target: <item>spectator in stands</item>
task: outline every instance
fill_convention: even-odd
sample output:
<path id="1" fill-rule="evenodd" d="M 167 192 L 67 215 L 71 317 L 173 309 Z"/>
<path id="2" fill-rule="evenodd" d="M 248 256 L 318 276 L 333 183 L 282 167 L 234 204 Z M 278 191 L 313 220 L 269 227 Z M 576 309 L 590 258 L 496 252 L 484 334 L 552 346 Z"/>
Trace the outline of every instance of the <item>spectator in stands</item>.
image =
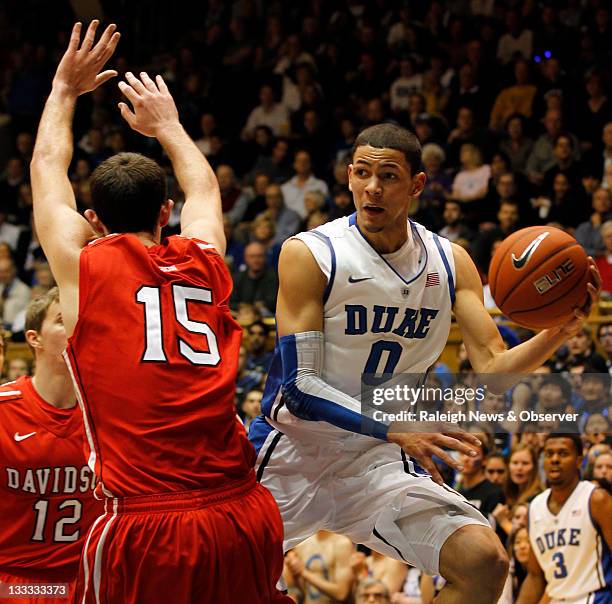
<path id="1" fill-rule="evenodd" d="M 301 150 L 296 152 L 293 165 L 295 172 L 295 176 L 283 184 L 281 188 L 286 206 L 304 218 L 306 217 L 306 209 L 304 203 L 304 195 L 306 191 L 320 191 L 326 198 L 329 193 L 328 185 L 323 180 L 316 178 L 312 171 L 310 155 L 307 151 Z"/>
<path id="2" fill-rule="evenodd" d="M 247 370 L 247 361 L 248 353 L 245 346 L 241 346 L 239 355 L 238 368 L 236 380 L 236 396 L 239 408 L 247 393 L 258 388 L 264 372 L 258 369 L 252 370 Z"/>
<path id="3" fill-rule="evenodd" d="M 421 92 L 423 84 L 423 75 L 416 72 L 414 58 L 407 56 L 401 59 L 399 63 L 399 77 L 395 79 L 390 88 L 390 106 L 392 111 L 397 114 L 408 111 L 409 107 L 409 97 L 414 92 Z"/>
<path id="4" fill-rule="evenodd" d="M 506 134 L 506 138 L 500 142 L 499 149 L 509 158 L 512 171 L 523 173 L 526 168 L 527 162 L 533 146 L 533 141 L 529 138 L 525 136 L 525 119 L 523 115 L 516 113 L 507 118 L 505 130 Z"/>
<path id="5" fill-rule="evenodd" d="M 256 127 L 262 125 L 268 126 L 275 136 L 285 136 L 289 134 L 290 122 L 289 110 L 282 104 L 277 102 L 275 98 L 275 92 L 272 86 L 268 84 L 261 85 L 259 95 L 260 105 L 254 108 L 249 115 L 242 133 L 243 140 L 250 140 L 254 137 Z"/>
<path id="6" fill-rule="evenodd" d="M 8 160 L 2 177 L 0 179 L 0 209 L 4 213 L 9 214 L 15 211 L 17 204 L 19 186 L 26 181 L 26 172 L 23 160 L 18 157 L 13 157 Z"/>
<path id="7" fill-rule="evenodd" d="M 273 351 L 267 351 L 267 341 L 270 329 L 263 321 L 256 321 L 249 326 L 247 332 L 248 351 L 246 363 L 246 369 L 251 372 L 258 371 L 262 376 L 268 372 L 274 355 Z"/>
<path id="8" fill-rule="evenodd" d="M 451 130 L 447 140 L 447 165 L 452 168 L 458 167 L 460 163 L 460 154 L 461 148 L 465 143 L 470 143 L 482 150 L 486 152 L 488 146 L 487 135 L 476 127 L 474 117 L 474 113 L 472 109 L 463 105 L 458 111 L 456 121 L 456 127 Z"/>
<path id="9" fill-rule="evenodd" d="M 514 114 L 517 113 L 526 117 L 531 117 L 533 110 L 533 104 L 537 88 L 529 82 L 529 64 L 526 59 L 520 59 L 516 61 L 514 69 L 515 84 L 501 90 L 494 103 L 491 113 L 489 124 L 490 129 L 496 131 L 501 129 L 507 119 Z"/>
<path id="10" fill-rule="evenodd" d="M 506 460 L 502 454 L 495 453 L 488 456 L 485 465 L 485 475 L 490 482 L 497 485 L 503 486 L 507 478 L 508 470 Z"/>
<path id="11" fill-rule="evenodd" d="M 573 151 L 573 141 L 571 136 L 566 133 L 560 133 L 554 140 L 553 154 L 555 163 L 545 172 L 543 183 L 545 190 L 551 188 L 555 176 L 560 173 L 564 174 L 573 188 L 578 189 L 581 178 L 581 173 L 579 163 L 574 160 Z"/>
<path id="12" fill-rule="evenodd" d="M 554 144 L 559 134 L 561 134 L 563 124 L 561 111 L 556 110 L 548 110 L 543 119 L 543 124 L 546 131 L 535 142 L 527 163 L 527 174 L 529 179 L 534 185 L 538 186 L 542 185 L 546 171 L 554 167 L 557 161 L 554 154 Z M 578 141 L 574 135 L 570 134 L 572 141 L 572 146 L 574 159 L 579 159 L 579 145 Z"/>
<path id="13" fill-rule="evenodd" d="M 222 210 L 225 213 L 231 212 L 236 206 L 234 214 L 229 215 L 233 223 L 239 222 L 250 200 L 250 197 L 247 192 L 242 190 L 236 179 L 234 171 L 231 166 L 223 164 L 217 167 L 216 174 L 221 194 Z"/>
<path id="14" fill-rule="evenodd" d="M 251 421 L 261 414 L 261 403 L 263 395 L 263 391 L 259 389 L 253 389 L 246 393 L 240 407 L 241 414 L 246 431 L 248 432 Z"/>
<path id="15" fill-rule="evenodd" d="M 226 248 L 225 261 L 230 270 L 237 270 L 243 265 L 244 245 L 234 237 L 234 229 L 230 218 L 226 215 L 224 215 L 223 220 L 224 228 L 224 232 L 226 240 Z"/>
<path id="16" fill-rule="evenodd" d="M 26 376 L 31 374 L 31 366 L 27 359 L 20 357 L 11 359 L 8 363 L 6 374 L 6 378 L 9 382 L 17 380 L 19 377 Z"/>
<path id="17" fill-rule="evenodd" d="M 18 226 L 11 224 L 6 221 L 7 216 L 4 211 L 0 210 L 0 242 L 6 243 L 13 252 L 16 251 L 18 244 L 21 230 Z"/>
<path id="18" fill-rule="evenodd" d="M 595 261 L 600 273 L 602 281 L 602 292 L 612 297 L 612 221 L 606 221 L 601 227 L 601 234 L 604 246 L 604 250 L 602 254 L 595 259 Z"/>
<path id="19" fill-rule="evenodd" d="M 612 453 L 603 453 L 598 455 L 594 463 L 593 468 L 592 479 L 596 481 L 605 480 L 610 485 L 612 485 Z"/>
<path id="20" fill-rule="evenodd" d="M 605 357 L 604 359 L 609 372 L 612 373 L 612 323 L 608 322 L 604 322 L 599 324 L 597 331 L 597 336 L 600 346 L 604 353 Z"/>
<path id="21" fill-rule="evenodd" d="M 469 143 L 461 146 L 460 159 L 462 168 L 455 177 L 452 187 L 451 198 L 461 203 L 466 219 L 467 224 L 471 226 L 478 224 L 485 208 L 484 203 L 488 189 L 488 183 L 491 173 L 490 165 L 484 164 L 481 150 Z"/>
<path id="22" fill-rule="evenodd" d="M 404 584 L 408 568 L 406 564 L 372 550 L 368 556 L 361 552 L 354 552 L 351 556 L 350 564 L 356 582 L 369 578 L 377 580 L 383 583 L 392 595 L 399 592 Z"/>
<path id="23" fill-rule="evenodd" d="M 291 177 L 292 169 L 289 154 L 289 144 L 286 138 L 277 138 L 272 148 L 270 156 L 259 156 L 250 172 L 246 178 L 246 182 L 252 182 L 256 173 L 263 173 L 267 174 L 272 182 L 277 183 L 283 183 Z"/>
<path id="24" fill-rule="evenodd" d="M 587 96 L 586 102 L 582 105 L 577 121 L 576 119 L 577 132 L 581 140 L 586 142 L 588 147 L 591 147 L 597 140 L 606 124 L 612 117 L 612 104 L 608 97 L 605 87 L 603 74 L 597 69 L 592 69 L 587 72 L 584 79 Z"/>
<path id="25" fill-rule="evenodd" d="M 558 223 L 566 227 L 576 227 L 586 218 L 584 204 L 578 196 L 579 194 L 572 185 L 567 175 L 562 172 L 556 173 L 549 189 L 545 189 L 542 195 L 535 198 L 531 201 L 533 208 L 536 213 L 536 220 L 543 224 Z"/>
<path id="26" fill-rule="evenodd" d="M 533 35 L 532 31 L 523 27 L 518 10 L 511 9 L 506 12 L 505 19 L 506 33 L 500 37 L 497 48 L 497 56 L 502 65 L 506 65 L 518 56 L 526 61 L 531 58 L 533 45 Z"/>
<path id="27" fill-rule="evenodd" d="M 239 304 L 244 302 L 254 304 L 264 316 L 270 316 L 274 313 L 276 306 L 276 296 L 278 285 L 278 279 L 275 271 L 267 266 L 266 259 L 266 249 L 261 243 L 253 242 L 246 246 L 244 253 L 245 270 L 234 272 L 233 278 L 234 282 L 234 288 L 230 300 L 231 309 L 236 310 Z"/>
<path id="28" fill-rule="evenodd" d="M 422 151 L 422 161 L 427 177 L 424 189 L 420 197 L 421 202 L 424 203 L 436 201 L 438 205 L 447 197 L 451 190 L 452 184 L 452 178 L 443 169 L 446 156 L 442 147 L 434 143 L 430 143 L 423 146 Z"/>
<path id="29" fill-rule="evenodd" d="M 266 261 L 267 265 L 276 271 L 281 247 L 279 243 L 274 243 L 276 231 L 274 222 L 265 216 L 260 215 L 251 223 L 250 232 L 250 241 L 259 243 L 264 246 L 266 253 Z"/>
<path id="30" fill-rule="evenodd" d="M 280 186 L 275 184 L 270 184 L 265 191 L 265 199 L 266 209 L 257 216 L 265 217 L 274 223 L 276 228 L 273 243 L 279 245 L 289 237 L 297 233 L 300 227 L 301 221 L 301 217 L 295 212 L 287 208 L 284 203 L 282 190 Z"/>
<path id="31" fill-rule="evenodd" d="M 358 584 L 356 591 L 356 596 L 355 600 L 356 604 L 370 604 L 374 602 L 377 604 L 388 604 L 391 602 L 390 597 L 390 593 L 386 585 L 382 582 L 376 579 L 365 579 Z"/>
<path id="32" fill-rule="evenodd" d="M 444 209 L 443 216 L 444 226 L 439 230 L 438 234 L 454 242 L 460 238 L 471 239 L 471 232 L 463 222 L 463 217 L 461 205 L 458 201 L 452 200 L 447 200 L 444 204 Z"/>
<path id="33" fill-rule="evenodd" d="M 2 321 L 5 329 L 10 329 L 18 313 L 26 306 L 30 299 L 30 288 L 18 278 L 16 268 L 13 260 L 8 258 L 0 259 L 0 301 Z"/>
<path id="34" fill-rule="evenodd" d="M 569 371 L 573 368 L 578 367 L 584 367 L 590 365 L 597 368 L 597 370 L 605 369 L 605 360 L 596 351 L 591 330 L 589 326 L 585 325 L 577 333 L 567 340 L 566 345 L 568 353 L 564 363 L 560 368 L 564 371 Z"/>
<path id="35" fill-rule="evenodd" d="M 518 597 L 523 582 L 527 575 L 527 567 L 531 552 L 531 546 L 527 527 L 521 527 L 511 533 L 509 541 L 509 545 L 512 588 L 512 594 L 514 598 Z"/>
<path id="36" fill-rule="evenodd" d="M 355 208 L 352 196 L 347 188 L 337 184 L 334 189 L 329 217 L 330 221 L 344 216 L 348 216 L 355 212 Z"/>
<path id="37" fill-rule="evenodd" d="M 595 256 L 601 255 L 605 249 L 601 235 L 601 226 L 612 217 L 611 213 L 612 207 L 612 192 L 600 187 L 593 192 L 592 201 L 593 212 L 588 221 L 579 224 L 574 234 L 575 238 L 583 247 L 588 255 Z"/>
<path id="38" fill-rule="evenodd" d="M 215 133 L 217 125 L 215 116 L 211 113 L 203 113 L 200 119 L 200 128 L 202 136 L 195 141 L 196 146 L 199 148 L 203 155 L 208 156 L 211 152 L 211 136 Z"/>

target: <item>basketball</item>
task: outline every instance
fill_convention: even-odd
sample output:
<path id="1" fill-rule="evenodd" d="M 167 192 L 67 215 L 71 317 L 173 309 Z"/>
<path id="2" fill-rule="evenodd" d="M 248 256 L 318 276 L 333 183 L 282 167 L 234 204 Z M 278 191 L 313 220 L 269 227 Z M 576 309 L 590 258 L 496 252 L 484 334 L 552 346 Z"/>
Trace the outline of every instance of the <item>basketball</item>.
<path id="1" fill-rule="evenodd" d="M 557 228 L 545 226 L 534 226 L 517 231 L 505 239 L 496 250 L 489 269 L 489 281 L 491 293 L 498 307 L 506 316 L 520 325 L 529 328 L 547 328 L 560 325 L 574 317 L 574 308 L 585 306 L 588 300 L 587 284 L 591 280 L 587 256 L 583 248 L 572 236 Z"/>

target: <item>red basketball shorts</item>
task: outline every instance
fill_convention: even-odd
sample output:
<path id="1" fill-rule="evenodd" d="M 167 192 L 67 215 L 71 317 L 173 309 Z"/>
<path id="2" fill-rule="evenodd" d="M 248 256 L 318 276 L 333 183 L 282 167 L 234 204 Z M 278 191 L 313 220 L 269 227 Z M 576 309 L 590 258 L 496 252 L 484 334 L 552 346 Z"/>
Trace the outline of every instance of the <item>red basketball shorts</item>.
<path id="1" fill-rule="evenodd" d="M 87 537 L 77 581 L 75 602 L 87 604 L 185 604 L 189 603 L 208 604 L 291 604 L 291 600 L 275 588 L 283 569 L 282 523 L 276 503 L 268 491 L 249 477 L 248 481 L 220 492 L 203 490 L 106 500 L 106 513 L 96 520 Z"/>

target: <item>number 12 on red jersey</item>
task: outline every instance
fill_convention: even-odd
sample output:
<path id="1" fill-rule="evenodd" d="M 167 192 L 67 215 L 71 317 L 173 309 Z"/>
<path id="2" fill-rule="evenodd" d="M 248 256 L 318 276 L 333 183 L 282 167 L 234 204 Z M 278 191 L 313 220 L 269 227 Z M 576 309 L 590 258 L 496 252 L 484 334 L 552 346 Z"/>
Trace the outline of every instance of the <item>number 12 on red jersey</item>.
<path id="1" fill-rule="evenodd" d="M 185 286 L 172 284 L 172 294 L 175 320 L 190 332 L 203 335 L 206 339 L 208 351 L 199 351 L 194 349 L 179 337 L 179 352 L 193 364 L 215 366 L 220 362 L 220 358 L 216 336 L 207 323 L 191 320 L 188 316 L 187 302 L 212 304 L 212 293 L 210 289 Z M 160 287 L 142 286 L 136 293 L 136 302 L 144 305 L 145 313 L 145 350 L 141 361 L 147 362 L 153 361 L 168 362 L 163 343 L 161 296 Z"/>

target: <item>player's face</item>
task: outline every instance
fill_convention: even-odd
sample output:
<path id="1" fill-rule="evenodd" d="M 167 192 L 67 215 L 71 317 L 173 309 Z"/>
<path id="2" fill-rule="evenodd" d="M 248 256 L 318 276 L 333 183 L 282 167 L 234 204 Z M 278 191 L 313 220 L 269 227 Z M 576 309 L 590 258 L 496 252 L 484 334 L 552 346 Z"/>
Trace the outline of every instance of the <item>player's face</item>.
<path id="1" fill-rule="evenodd" d="M 543 453 L 544 457 L 544 470 L 548 483 L 552 486 L 558 486 L 568 484 L 573 480 L 579 470 L 582 459 L 578 454 L 571 439 L 565 438 L 551 438 L 546 441 Z"/>
<path id="2" fill-rule="evenodd" d="M 67 345 L 67 340 L 59 304 L 54 301 L 49 307 L 46 315 L 41 327 L 39 335 L 43 350 L 50 356 L 60 358 Z"/>
<path id="3" fill-rule="evenodd" d="M 530 550 L 530 544 L 529 539 L 528 532 L 525 528 L 521 528 L 518 532 L 515 539 L 514 544 L 514 554 L 517 561 L 521 564 L 525 566 L 529 558 Z"/>
<path id="4" fill-rule="evenodd" d="M 531 479 L 534 469 L 534 468 L 531 456 L 527 450 L 521 450 L 512 455 L 509 463 L 510 479 L 519 487 L 527 485 Z"/>
<path id="5" fill-rule="evenodd" d="M 377 233 L 400 225 L 405 226 L 411 200 L 422 192 L 425 181 L 425 173 L 418 173 L 414 177 L 403 153 L 395 149 L 377 148 L 368 145 L 358 147 L 353 158 L 353 162 L 349 167 L 349 188 L 352 192 L 359 217 L 359 226 L 371 233 Z"/>

